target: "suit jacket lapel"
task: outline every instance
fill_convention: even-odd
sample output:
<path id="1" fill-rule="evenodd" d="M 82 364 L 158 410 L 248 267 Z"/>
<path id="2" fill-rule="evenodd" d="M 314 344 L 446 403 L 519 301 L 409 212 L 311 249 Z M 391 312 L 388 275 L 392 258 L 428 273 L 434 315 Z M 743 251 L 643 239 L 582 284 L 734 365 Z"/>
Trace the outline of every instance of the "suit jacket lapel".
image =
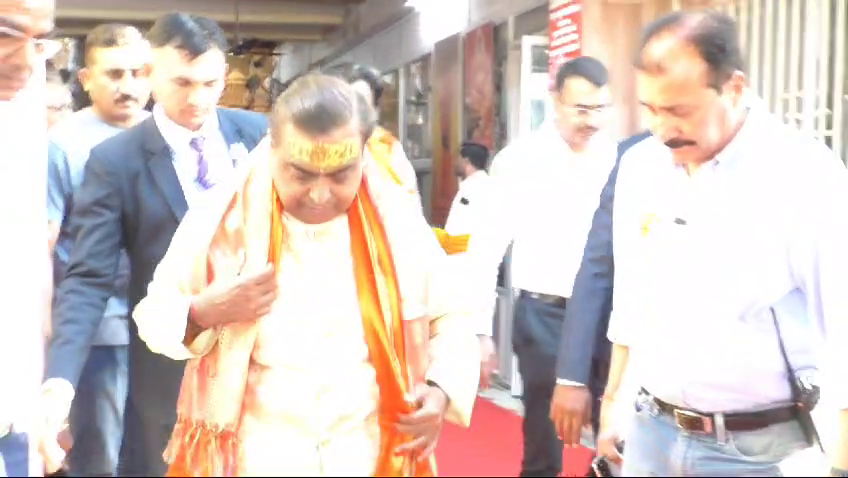
<path id="1" fill-rule="evenodd" d="M 188 207 L 183 191 L 175 170 L 171 151 L 161 134 L 152 116 L 142 123 L 145 138 L 145 153 L 147 161 L 147 165 L 158 188 L 166 200 L 176 218 L 179 222 L 187 211 Z"/>

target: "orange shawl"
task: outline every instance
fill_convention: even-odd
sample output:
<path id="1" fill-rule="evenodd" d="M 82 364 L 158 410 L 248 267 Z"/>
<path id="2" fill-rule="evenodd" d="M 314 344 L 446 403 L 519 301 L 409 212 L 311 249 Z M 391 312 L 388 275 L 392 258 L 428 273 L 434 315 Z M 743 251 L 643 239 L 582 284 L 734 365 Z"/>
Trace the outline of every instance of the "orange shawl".
<path id="1" fill-rule="evenodd" d="M 381 170 L 398 185 L 405 186 L 395 170 L 392 166 L 393 150 L 396 143 L 396 139 L 389 131 L 384 128 L 377 126 L 367 142 L 367 146 L 372 156 Z"/>
<path id="2" fill-rule="evenodd" d="M 380 396 L 378 411 L 381 430 L 379 455 L 374 476 L 435 476 L 431 461 L 417 462 L 414 457 L 396 455 L 392 450 L 406 440 L 393 428 L 398 416 L 411 412 L 412 408 L 405 398 L 410 386 L 408 363 L 417 359 L 407 356 L 404 342 L 416 341 L 415 337 L 405 337 L 402 329 L 401 301 L 393 259 L 384 228 L 368 190 L 367 182 L 364 178 L 359 192 L 348 212 L 356 282 L 367 344 L 376 375 Z M 257 332 L 255 324 L 236 324 L 221 327 L 217 343 L 209 353 L 187 363 L 178 403 L 178 421 L 164 455 L 169 467 L 167 476 L 197 477 L 204 476 L 235 476 L 240 448 L 238 433 L 249 363 Z M 233 274 L 246 267 L 255 267 L 267 260 L 278 265 L 283 241 L 282 205 L 271 182 L 266 159 L 261 158 L 225 211 L 205 252 L 197 258 L 189 289 L 195 293 L 209 284 L 215 275 Z M 409 353 L 420 353 L 412 346 Z"/>

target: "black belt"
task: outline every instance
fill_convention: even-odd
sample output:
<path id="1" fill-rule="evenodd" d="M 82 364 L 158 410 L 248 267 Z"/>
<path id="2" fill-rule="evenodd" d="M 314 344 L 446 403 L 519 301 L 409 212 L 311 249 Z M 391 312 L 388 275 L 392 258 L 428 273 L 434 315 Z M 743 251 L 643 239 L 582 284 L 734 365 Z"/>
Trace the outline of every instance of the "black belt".
<path id="1" fill-rule="evenodd" d="M 796 419 L 796 411 L 794 406 L 787 406 L 776 408 L 753 412 L 729 413 L 723 414 L 724 428 L 731 432 L 743 432 L 763 429 L 775 424 L 787 422 Z M 660 412 L 673 418 L 676 425 L 681 429 L 696 433 L 711 434 L 715 432 L 716 414 L 704 413 L 676 406 L 663 401 L 655 397 L 642 388 L 642 392 L 651 397 Z"/>
<path id="2" fill-rule="evenodd" d="M 560 308 L 565 308 L 567 303 L 568 299 L 557 295 L 545 294 L 532 292 L 521 289 L 519 296 L 522 297 L 529 298 L 540 301 L 548 305 Z"/>

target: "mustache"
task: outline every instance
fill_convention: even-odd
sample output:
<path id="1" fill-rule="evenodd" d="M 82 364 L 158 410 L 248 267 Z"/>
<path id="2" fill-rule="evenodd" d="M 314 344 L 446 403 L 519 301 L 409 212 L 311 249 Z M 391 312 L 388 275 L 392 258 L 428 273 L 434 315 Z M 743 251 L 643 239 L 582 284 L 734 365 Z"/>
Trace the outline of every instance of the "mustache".
<path id="1" fill-rule="evenodd" d="M 670 139 L 664 143 L 668 148 L 673 149 L 677 149 L 688 146 L 693 146 L 697 144 L 693 141 L 684 139 Z"/>
<path id="2" fill-rule="evenodd" d="M 133 95 L 129 94 L 119 94 L 114 102 L 119 103 L 124 103 L 132 101 L 137 103 L 139 102 L 137 98 Z"/>

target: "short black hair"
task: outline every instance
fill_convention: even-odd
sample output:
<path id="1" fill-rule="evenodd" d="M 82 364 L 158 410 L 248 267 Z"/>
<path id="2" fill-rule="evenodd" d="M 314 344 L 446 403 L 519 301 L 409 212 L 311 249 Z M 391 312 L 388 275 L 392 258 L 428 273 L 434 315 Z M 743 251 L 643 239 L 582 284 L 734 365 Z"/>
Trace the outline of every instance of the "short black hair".
<path id="1" fill-rule="evenodd" d="M 462 143 L 460 150 L 461 157 L 467 158 L 474 168 L 478 170 L 485 170 L 488 164 L 489 158 L 489 151 L 487 147 L 479 143 L 468 141 Z"/>
<path id="2" fill-rule="evenodd" d="M 646 64 L 643 57 L 646 46 L 655 38 L 665 33 L 676 32 L 682 40 L 696 49 L 709 68 L 710 77 L 709 86 L 718 90 L 737 71 L 744 71 L 744 62 L 739 39 L 738 25 L 732 17 L 722 12 L 711 10 L 701 11 L 674 11 L 653 21 L 644 29 L 634 63 L 635 68 L 646 71 L 662 70 L 664 66 L 657 64 Z"/>
<path id="3" fill-rule="evenodd" d="M 225 33 L 218 23 L 208 18 L 180 12 L 165 14 L 156 21 L 147 34 L 147 39 L 153 48 L 159 48 L 169 46 L 186 52 L 192 58 L 198 57 L 213 49 L 217 49 L 226 53 L 230 47 Z"/>
<path id="4" fill-rule="evenodd" d="M 367 83 L 372 92 L 374 107 L 378 106 L 383 93 L 385 84 L 378 70 L 364 65 L 354 65 L 348 76 L 347 81 L 352 84 L 358 81 L 363 81 Z"/>
<path id="5" fill-rule="evenodd" d="M 144 37 L 139 30 L 130 25 L 118 23 L 109 23 L 99 25 L 94 28 L 87 34 L 84 44 L 84 62 L 86 66 L 91 66 L 92 60 L 92 52 L 97 49 L 121 47 L 144 41 Z"/>
<path id="6" fill-rule="evenodd" d="M 555 91 L 562 91 L 564 84 L 569 78 L 576 77 L 583 78 L 598 87 L 605 86 L 609 80 L 609 74 L 607 68 L 598 60 L 589 56 L 581 56 L 563 63 L 558 69 L 555 80 Z"/>

